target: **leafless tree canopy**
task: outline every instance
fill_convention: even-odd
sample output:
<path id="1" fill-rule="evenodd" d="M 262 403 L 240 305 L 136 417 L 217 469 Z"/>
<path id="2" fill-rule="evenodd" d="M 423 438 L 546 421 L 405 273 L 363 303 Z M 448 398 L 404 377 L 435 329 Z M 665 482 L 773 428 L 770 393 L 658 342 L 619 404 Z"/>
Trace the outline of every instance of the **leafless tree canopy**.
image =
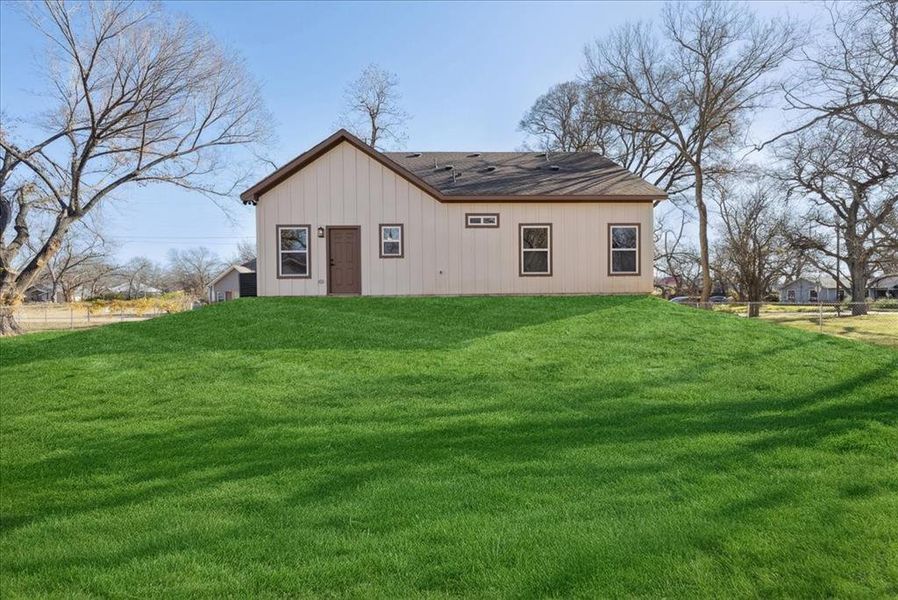
<path id="1" fill-rule="evenodd" d="M 834 261 L 841 261 L 848 266 L 852 299 L 864 299 L 866 285 L 876 258 L 890 255 L 898 249 L 898 232 L 895 215 L 898 208 L 898 169 L 887 149 L 891 142 L 885 138 L 866 135 L 865 129 L 850 121 L 828 120 L 807 128 L 792 137 L 777 150 L 785 165 L 780 177 L 787 183 L 795 196 L 806 199 L 811 205 L 806 218 L 811 225 L 810 231 L 799 231 L 794 238 L 796 244 L 816 253 L 818 267 L 834 274 Z M 834 246 L 831 234 L 836 230 L 844 242 L 839 253 Z"/>
<path id="2" fill-rule="evenodd" d="M 586 75 L 596 85 L 622 99 L 618 111 L 608 114 L 615 124 L 630 131 L 657 135 L 676 149 L 693 173 L 703 279 L 702 299 L 706 301 L 711 291 L 711 280 L 708 241 L 708 214 L 703 192 L 708 171 L 719 167 L 726 153 L 743 138 L 747 120 L 779 86 L 771 76 L 794 51 L 799 43 L 795 28 L 789 23 L 761 21 L 745 7 L 735 4 L 704 2 L 696 4 L 666 4 L 661 30 L 644 23 L 624 25 L 586 51 Z"/>
<path id="3" fill-rule="evenodd" d="M 727 181 L 715 186 L 715 201 L 719 210 L 720 219 L 719 234 L 715 250 L 715 269 L 718 278 L 733 288 L 741 300 L 751 302 L 762 302 L 766 295 L 774 289 L 776 283 L 783 279 L 790 279 L 795 276 L 794 268 L 801 263 L 801 250 L 792 244 L 789 235 L 793 228 L 785 200 L 785 192 L 771 182 L 756 178 L 757 183 L 747 188 L 733 181 Z M 759 305 L 750 305 L 749 316 L 758 316 Z"/>
<path id="4" fill-rule="evenodd" d="M 340 118 L 340 124 L 373 148 L 384 150 L 386 145 L 403 145 L 406 136 L 405 125 L 409 117 L 399 104 L 401 99 L 398 76 L 371 63 L 364 69 L 358 79 L 349 84 L 345 91 L 345 112 Z"/>
<path id="5" fill-rule="evenodd" d="M 140 256 L 132 258 L 118 268 L 116 275 L 118 293 L 127 298 L 141 297 L 150 288 L 162 289 L 166 287 L 165 281 L 166 277 L 160 265 L 145 257 Z"/>
<path id="6" fill-rule="evenodd" d="M 830 119 L 846 121 L 862 129 L 867 135 L 884 139 L 894 160 L 898 161 L 898 3 L 894 0 L 863 0 L 854 2 L 828 4 L 829 20 L 827 29 L 804 59 L 805 71 L 791 84 L 783 86 L 788 106 L 803 113 L 803 122 L 795 129 L 782 133 L 777 139 Z"/>
<path id="7" fill-rule="evenodd" d="M 602 124 L 598 117 L 594 100 L 590 96 L 590 91 L 587 86 L 575 81 L 556 84 L 547 93 L 539 97 L 520 121 L 519 129 L 536 138 L 541 149 L 562 152 L 599 151 L 603 144 Z"/>
<path id="8" fill-rule="evenodd" d="M 57 298 L 57 292 L 61 292 L 65 301 L 70 302 L 74 300 L 76 293 L 114 270 L 110 262 L 114 246 L 105 240 L 101 232 L 92 224 L 88 225 L 82 222 L 72 228 L 64 240 L 59 250 L 47 263 L 44 277 L 49 283 L 51 290 L 51 298 Z"/>
<path id="9" fill-rule="evenodd" d="M 0 333 L 16 329 L 9 310 L 63 244 L 69 228 L 124 186 L 164 182 L 217 197 L 228 196 L 242 180 L 228 149 L 255 145 L 265 138 L 267 121 L 257 85 L 247 74 L 241 61 L 224 50 L 190 20 L 169 18 L 154 4 L 139 2 L 75 3 L 47 0 L 29 13 L 36 31 L 44 36 L 48 49 L 47 93 L 55 105 L 40 121 L 41 138 L 30 141 L 16 131 L 11 120 L 4 117 L 0 131 Z M 45 238 L 36 241 L 35 221 L 48 223 Z"/>
<path id="10" fill-rule="evenodd" d="M 653 232 L 654 246 L 654 267 L 656 272 L 662 276 L 662 293 L 671 292 L 673 296 L 694 295 L 701 286 L 701 276 L 698 251 L 687 235 L 687 226 L 692 222 L 689 214 L 675 199 L 657 210 Z"/>
<path id="11" fill-rule="evenodd" d="M 691 176 L 680 153 L 662 137 L 650 130 L 631 130 L 617 124 L 616 116 L 625 111 L 622 104 L 630 100 L 611 90 L 603 88 L 600 82 L 594 80 L 587 82 L 567 82 L 554 86 L 545 94 L 539 97 L 519 123 L 519 128 L 536 139 L 541 150 L 565 152 L 580 151 L 594 151 L 611 158 L 626 168 L 672 194 L 679 193 L 691 187 Z"/>
<path id="12" fill-rule="evenodd" d="M 205 247 L 198 247 L 184 250 L 171 250 L 169 254 L 169 276 L 174 287 L 184 291 L 198 298 L 204 297 L 206 288 L 221 271 L 224 265 L 217 255 Z"/>
<path id="13" fill-rule="evenodd" d="M 242 240 L 238 244 L 233 262 L 234 263 L 241 264 L 247 262 L 256 258 L 256 246 L 254 242 Z"/>

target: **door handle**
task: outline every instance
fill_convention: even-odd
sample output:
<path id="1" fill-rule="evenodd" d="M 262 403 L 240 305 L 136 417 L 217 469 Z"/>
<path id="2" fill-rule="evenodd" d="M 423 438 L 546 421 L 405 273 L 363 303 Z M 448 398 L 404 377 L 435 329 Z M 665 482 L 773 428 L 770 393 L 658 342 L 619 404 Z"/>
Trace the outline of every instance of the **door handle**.
<path id="1" fill-rule="evenodd" d="M 332 258 L 329 262 L 329 266 L 335 266 L 335 263 L 333 259 Z"/>

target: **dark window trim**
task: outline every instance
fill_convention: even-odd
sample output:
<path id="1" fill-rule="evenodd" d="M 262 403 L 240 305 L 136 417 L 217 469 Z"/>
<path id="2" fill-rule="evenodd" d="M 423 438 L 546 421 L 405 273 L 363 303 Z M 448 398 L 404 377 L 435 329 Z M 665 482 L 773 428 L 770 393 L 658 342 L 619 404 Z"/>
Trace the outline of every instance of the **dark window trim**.
<path id="1" fill-rule="evenodd" d="M 379 238 L 379 257 L 383 259 L 404 258 L 404 245 L 405 241 L 404 224 L 400 223 L 383 223 L 378 226 Z M 383 235 L 383 227 L 398 227 L 400 230 L 400 254 L 395 254 L 385 255 L 383 252 L 383 246 L 384 242 Z"/>
<path id="2" fill-rule="evenodd" d="M 307 224 L 277 224 L 276 229 L 276 279 L 311 279 L 312 265 L 311 249 L 312 245 L 311 229 L 311 225 Z M 281 272 L 281 247 L 280 234 L 282 229 L 298 229 L 304 227 L 307 231 L 307 274 L 303 275 L 283 275 Z"/>
<path id="3" fill-rule="evenodd" d="M 642 239 L 640 223 L 608 223 L 608 276 L 613 277 L 632 277 L 641 276 L 641 247 Z M 636 252 L 636 272 L 614 272 L 612 267 L 613 263 L 612 230 L 615 227 L 635 227 L 637 231 Z"/>
<path id="4" fill-rule="evenodd" d="M 519 272 L 519 277 L 551 277 L 553 274 L 553 265 L 554 257 L 553 248 L 554 238 L 552 230 L 552 223 L 519 223 L 518 244 Z M 548 273 L 525 273 L 523 270 L 523 228 L 538 228 L 547 228 L 549 233 L 548 240 Z"/>
<path id="5" fill-rule="evenodd" d="M 473 228 L 477 229 L 488 228 L 500 228 L 500 217 L 499 213 L 465 213 L 465 228 Z M 469 223 L 469 217 L 495 217 L 497 223 L 488 225 L 480 224 L 473 225 Z"/>

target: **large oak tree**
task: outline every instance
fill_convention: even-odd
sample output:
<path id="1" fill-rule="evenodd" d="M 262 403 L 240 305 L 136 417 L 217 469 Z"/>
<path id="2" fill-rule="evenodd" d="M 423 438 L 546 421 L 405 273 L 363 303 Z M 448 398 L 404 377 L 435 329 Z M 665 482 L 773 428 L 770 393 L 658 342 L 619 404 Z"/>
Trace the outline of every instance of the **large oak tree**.
<path id="1" fill-rule="evenodd" d="M 51 106 L 41 119 L 28 122 L 28 129 L 39 133 L 26 137 L 6 115 L 0 124 L 0 334 L 18 331 L 12 309 L 63 244 L 71 227 L 111 198 L 123 199 L 125 191 L 134 186 L 163 182 L 219 198 L 228 196 L 242 180 L 232 149 L 254 145 L 265 139 L 267 120 L 258 88 L 240 61 L 189 20 L 167 16 L 156 4 L 137 2 L 75 3 L 47 0 L 30 11 L 31 23 L 47 43 L 46 95 Z"/>
<path id="2" fill-rule="evenodd" d="M 625 101 L 618 103 L 619 110 L 611 115 L 617 125 L 633 132 L 659 136 L 677 151 L 678 158 L 686 162 L 693 178 L 693 194 L 698 220 L 699 245 L 703 284 L 702 300 L 707 301 L 712 288 L 708 236 L 708 211 L 705 193 L 709 170 L 715 170 L 744 135 L 748 119 L 778 87 L 778 82 L 772 76 L 800 43 L 792 24 L 776 21 L 763 21 L 742 5 L 717 2 L 702 2 L 694 4 L 669 4 L 665 6 L 661 28 L 642 23 L 624 25 L 588 49 L 586 73 L 591 82 Z"/>

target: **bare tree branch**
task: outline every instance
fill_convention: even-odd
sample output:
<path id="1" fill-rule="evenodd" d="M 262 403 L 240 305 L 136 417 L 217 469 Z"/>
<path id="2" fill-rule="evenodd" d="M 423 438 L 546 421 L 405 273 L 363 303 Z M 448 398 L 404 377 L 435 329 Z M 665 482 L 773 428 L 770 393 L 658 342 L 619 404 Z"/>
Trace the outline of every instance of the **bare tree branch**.
<path id="1" fill-rule="evenodd" d="M 56 104 L 40 123 L 47 135 L 35 144 L 14 139 L 5 119 L 0 129 L 0 302 L 0 334 L 15 328 L 9 307 L 19 301 L 23 293 L 65 246 L 72 226 L 94 212 L 109 197 L 129 185 L 167 183 L 215 198 L 230 196 L 247 175 L 232 151 L 242 147 L 250 150 L 267 139 L 269 122 L 257 87 L 239 58 L 226 51 L 189 19 L 168 17 L 156 4 L 133 2 L 101 3 L 69 3 L 58 0 L 46 0 L 28 11 L 32 23 L 48 42 L 48 93 Z M 29 224 L 33 218 L 42 222 L 40 239 Z M 22 202 L 22 189 L 41 202 Z M 26 247 L 32 249 L 29 257 L 20 252 Z"/>

